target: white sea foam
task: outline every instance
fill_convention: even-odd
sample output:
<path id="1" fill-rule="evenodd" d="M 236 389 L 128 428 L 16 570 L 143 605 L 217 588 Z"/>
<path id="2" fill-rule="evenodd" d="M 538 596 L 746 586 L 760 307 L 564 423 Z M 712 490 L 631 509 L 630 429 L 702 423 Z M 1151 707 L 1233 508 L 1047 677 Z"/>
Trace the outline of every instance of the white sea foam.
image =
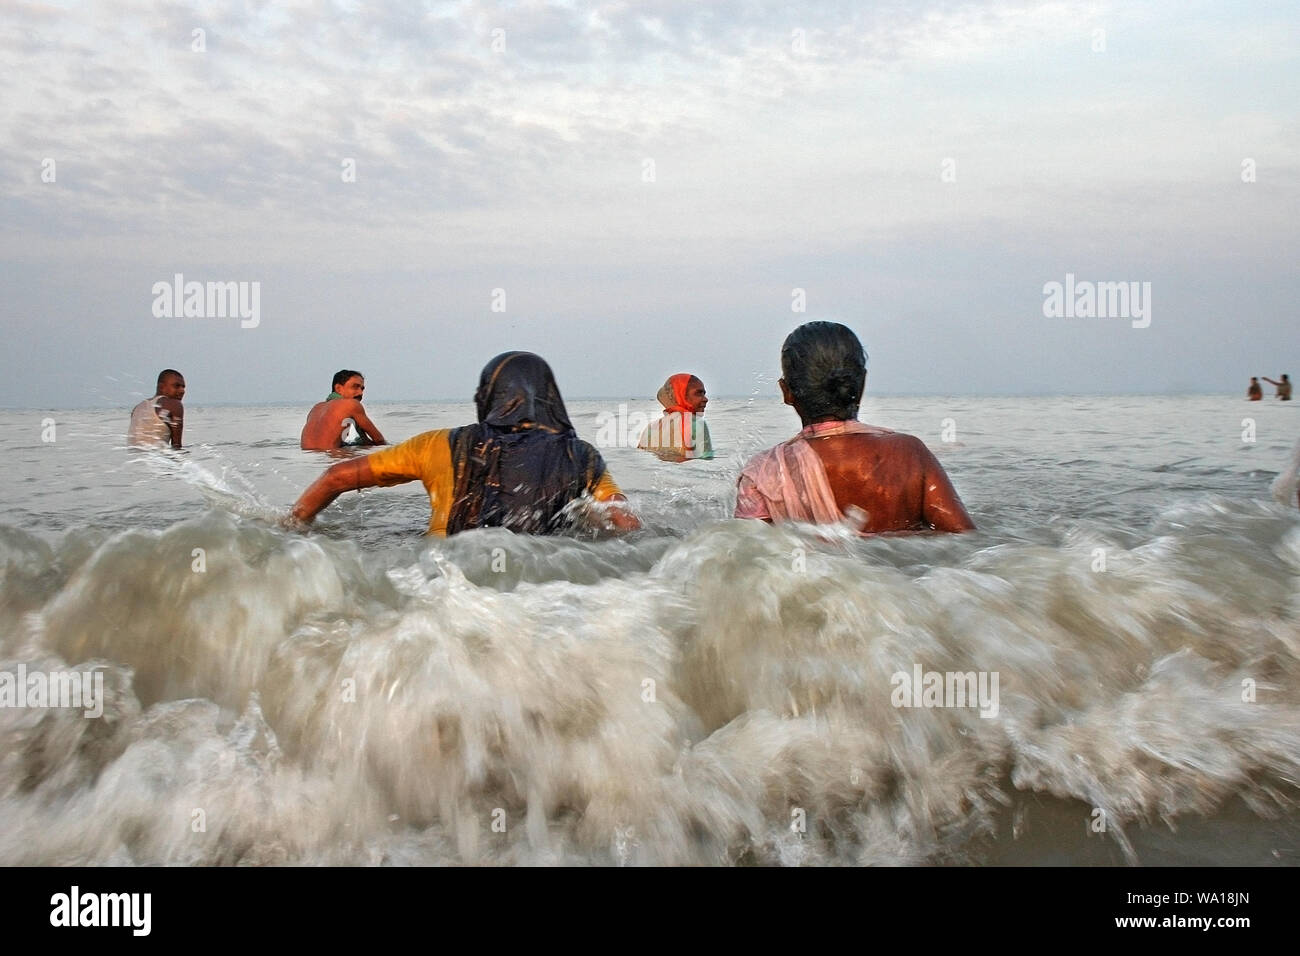
<path id="1" fill-rule="evenodd" d="M 1065 457 L 1083 437 L 1057 437 L 1054 469 L 983 447 L 976 407 L 955 413 L 966 442 L 960 455 L 935 446 L 982 529 L 971 537 L 870 539 L 727 520 L 728 495 L 741 454 L 679 467 L 614 449 L 609 463 L 651 527 L 628 539 L 528 538 L 490 529 L 430 543 L 416 534 L 428 518 L 421 488 L 345 496 L 307 536 L 268 521 L 330 460 L 283 444 L 254 450 L 219 442 L 182 453 L 179 467 L 102 469 L 113 498 L 71 489 L 91 478 L 51 467 L 0 523 L 0 656 L 29 670 L 103 672 L 102 716 L 0 707 L 0 863 L 328 863 L 873 864 L 966 861 L 1160 861 L 1159 844 L 1144 835 L 1177 822 L 1183 852 L 1213 862 L 1261 862 L 1213 835 L 1220 822 L 1245 812 L 1278 850 L 1275 817 L 1295 834 L 1300 763 L 1300 519 L 1267 497 L 1267 478 L 1166 437 L 1162 450 L 1126 447 L 1133 410 L 1117 401 L 1121 422 L 1095 441 L 1097 467 Z M 893 707 L 891 675 L 921 672 L 999 674 L 998 714 L 958 706 Z M 756 447 L 785 433 L 788 422 L 723 407 L 714 434 L 748 435 Z"/>

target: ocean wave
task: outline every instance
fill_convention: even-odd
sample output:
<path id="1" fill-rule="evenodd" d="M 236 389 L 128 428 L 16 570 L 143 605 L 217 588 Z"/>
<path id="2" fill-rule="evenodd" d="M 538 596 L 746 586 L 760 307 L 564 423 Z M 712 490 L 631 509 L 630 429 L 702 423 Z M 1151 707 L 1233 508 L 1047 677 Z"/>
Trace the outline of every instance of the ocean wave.
<path id="1" fill-rule="evenodd" d="M 155 531 L 79 529 L 52 543 L 0 526 L 0 671 L 100 670 L 105 676 L 103 716 L 56 708 L 0 707 L 6 752 L 0 763 L 0 860 L 8 864 L 324 863 L 867 864 L 978 861 L 1004 852 L 1026 797 L 1063 802 L 1056 840 L 1108 845 L 1130 862 L 1144 862 L 1143 831 L 1188 818 L 1211 819 L 1241 802 L 1258 818 L 1295 820 L 1300 754 L 1300 530 L 1287 509 L 1263 502 L 1205 499 L 1171 506 L 1146 530 L 1076 520 L 1037 534 L 860 539 L 837 532 L 714 519 L 695 531 L 599 541 L 533 538 L 497 531 L 365 546 L 328 534 L 293 534 L 257 516 L 216 509 Z M 925 673 L 997 676 L 995 707 L 898 699 L 902 684 Z"/>

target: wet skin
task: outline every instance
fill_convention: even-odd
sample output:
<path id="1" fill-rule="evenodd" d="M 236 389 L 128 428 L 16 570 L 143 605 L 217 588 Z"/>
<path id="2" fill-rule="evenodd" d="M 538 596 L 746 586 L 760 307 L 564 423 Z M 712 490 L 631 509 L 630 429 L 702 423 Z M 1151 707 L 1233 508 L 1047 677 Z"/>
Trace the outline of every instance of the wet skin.
<path id="1" fill-rule="evenodd" d="M 342 448 L 341 433 L 343 419 L 353 419 L 372 445 L 388 444 L 366 413 L 360 401 L 365 391 L 364 379 L 360 376 L 354 376 L 333 390 L 343 398 L 317 403 L 310 411 L 301 435 L 300 447 L 307 450 L 328 450 Z"/>
<path id="2" fill-rule="evenodd" d="M 946 532 L 972 531 L 975 526 L 942 467 L 921 440 L 903 434 L 885 435 L 851 434 L 811 438 L 810 444 L 822 460 L 831 489 L 842 512 L 848 514 L 851 507 L 861 509 L 869 517 L 861 532 L 880 533 L 934 530 Z"/>
<path id="3" fill-rule="evenodd" d="M 923 531 L 962 532 L 976 528 L 942 466 L 921 440 L 906 434 L 844 434 L 810 438 L 810 443 L 825 467 L 830 488 L 842 513 L 849 514 L 851 508 L 860 509 L 868 517 L 859 530 L 865 533 L 903 533 Z M 786 404 L 800 410 L 783 378 L 779 382 Z M 809 420 L 799 413 L 805 425 L 833 419 Z"/>

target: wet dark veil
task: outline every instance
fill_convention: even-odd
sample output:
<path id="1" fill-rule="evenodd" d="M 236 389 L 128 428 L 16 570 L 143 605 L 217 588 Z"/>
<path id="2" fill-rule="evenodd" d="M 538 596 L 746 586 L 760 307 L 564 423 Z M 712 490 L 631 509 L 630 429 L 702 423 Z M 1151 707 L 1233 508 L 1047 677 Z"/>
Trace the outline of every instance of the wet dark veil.
<path id="1" fill-rule="evenodd" d="M 534 353 L 513 351 L 499 355 L 484 367 L 475 396 L 479 423 L 455 429 L 449 437 L 455 475 L 455 490 L 447 528 L 448 535 L 479 527 L 504 527 L 520 533 L 544 534 L 562 529 L 565 507 L 594 484 L 606 468 L 599 453 L 576 436 L 549 365 Z"/>

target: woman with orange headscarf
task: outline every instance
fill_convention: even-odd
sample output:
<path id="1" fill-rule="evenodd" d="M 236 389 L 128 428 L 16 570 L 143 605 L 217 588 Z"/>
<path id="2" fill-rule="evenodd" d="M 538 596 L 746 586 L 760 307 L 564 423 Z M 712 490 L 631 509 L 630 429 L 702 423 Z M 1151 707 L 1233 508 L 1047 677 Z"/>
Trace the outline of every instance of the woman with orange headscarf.
<path id="1" fill-rule="evenodd" d="M 661 418 L 649 423 L 641 434 L 637 447 L 654 453 L 663 460 L 679 462 L 694 459 L 712 459 L 713 452 L 708 428 L 702 417 L 708 401 L 704 384 L 698 377 L 685 373 L 679 373 L 671 376 L 659 390 L 657 397 L 665 411 Z"/>

